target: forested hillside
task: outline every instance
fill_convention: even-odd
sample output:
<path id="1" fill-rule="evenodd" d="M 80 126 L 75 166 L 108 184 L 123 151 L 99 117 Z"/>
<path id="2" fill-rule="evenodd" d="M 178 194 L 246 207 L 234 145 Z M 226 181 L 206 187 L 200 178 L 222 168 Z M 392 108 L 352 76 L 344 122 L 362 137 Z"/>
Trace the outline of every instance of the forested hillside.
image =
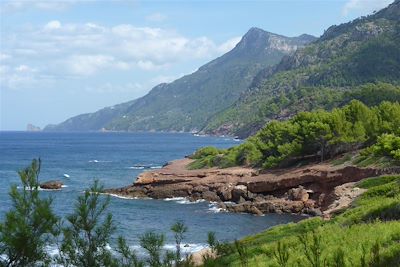
<path id="1" fill-rule="evenodd" d="M 299 50 L 294 55 L 285 57 L 278 65 L 265 69 L 258 74 L 250 89 L 246 91 L 236 103 L 213 118 L 203 131 L 209 133 L 238 135 L 244 137 L 256 132 L 269 120 L 287 118 L 301 111 L 319 108 L 330 108 L 343 104 L 344 97 L 358 86 L 368 83 L 384 82 L 399 85 L 400 79 L 400 1 L 396 1 L 388 7 L 368 17 L 363 17 L 342 25 L 330 27 L 318 40 Z"/>

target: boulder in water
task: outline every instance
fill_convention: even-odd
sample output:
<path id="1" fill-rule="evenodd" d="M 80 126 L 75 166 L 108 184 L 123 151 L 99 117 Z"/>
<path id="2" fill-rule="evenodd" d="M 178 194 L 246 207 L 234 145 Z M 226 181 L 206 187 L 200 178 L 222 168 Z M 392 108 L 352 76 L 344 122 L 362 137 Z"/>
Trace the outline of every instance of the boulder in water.
<path id="1" fill-rule="evenodd" d="M 64 184 L 60 181 L 50 180 L 52 181 L 43 182 L 45 183 L 40 184 L 40 188 L 45 189 L 50 189 L 54 190 L 57 189 L 61 189 L 63 185 Z"/>

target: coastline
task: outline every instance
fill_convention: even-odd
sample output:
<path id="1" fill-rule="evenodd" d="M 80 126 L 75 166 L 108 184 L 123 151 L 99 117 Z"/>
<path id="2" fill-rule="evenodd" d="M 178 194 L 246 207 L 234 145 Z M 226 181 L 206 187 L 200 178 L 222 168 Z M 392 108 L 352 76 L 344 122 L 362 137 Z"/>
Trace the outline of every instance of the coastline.
<path id="1" fill-rule="evenodd" d="M 191 159 L 186 158 L 169 162 L 161 169 L 142 172 L 133 184 L 125 187 L 105 190 L 105 193 L 123 198 L 148 198 L 159 199 L 184 198 L 191 202 L 204 200 L 217 203 L 218 208 L 230 212 L 249 213 L 257 215 L 272 213 L 280 213 L 303 214 L 328 218 L 333 214 L 351 205 L 352 201 L 364 192 L 356 186 L 356 182 L 366 178 L 393 173 L 392 169 L 363 168 L 347 165 L 335 166 L 329 163 L 310 164 L 305 166 L 271 170 L 267 171 L 248 167 L 234 167 L 223 169 L 216 168 L 193 170 L 187 169 L 187 165 L 191 163 Z"/>

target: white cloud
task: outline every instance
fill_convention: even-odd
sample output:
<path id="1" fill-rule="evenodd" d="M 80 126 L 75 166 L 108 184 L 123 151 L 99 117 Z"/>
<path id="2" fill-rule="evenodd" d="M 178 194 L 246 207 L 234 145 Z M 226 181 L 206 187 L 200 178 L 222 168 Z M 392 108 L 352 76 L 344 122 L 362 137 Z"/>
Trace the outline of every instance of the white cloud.
<path id="1" fill-rule="evenodd" d="M 182 73 L 178 75 L 159 75 L 154 78 L 151 80 L 152 84 L 156 85 L 162 83 L 169 83 L 175 80 L 184 76 L 185 74 Z"/>
<path id="2" fill-rule="evenodd" d="M 140 69 L 148 71 L 157 70 L 167 66 L 166 64 L 162 65 L 158 65 L 149 60 L 139 60 L 137 63 L 137 65 Z"/>
<path id="3" fill-rule="evenodd" d="M 105 55 L 72 55 L 67 61 L 67 65 L 71 72 L 75 74 L 82 75 L 90 75 L 95 73 L 101 69 L 110 68 L 114 68 L 122 70 L 126 70 L 130 68 L 129 64 L 125 62 L 116 60 L 114 57 Z"/>
<path id="4" fill-rule="evenodd" d="M 146 20 L 152 22 L 162 22 L 166 20 L 167 18 L 167 16 L 163 14 L 156 12 L 158 13 L 155 13 L 151 14 L 146 17 Z"/>
<path id="5" fill-rule="evenodd" d="M 45 31 L 46 30 L 52 30 L 59 29 L 61 28 L 61 24 L 58 20 L 54 20 L 49 22 L 44 26 Z"/>
<path id="6" fill-rule="evenodd" d="M 23 64 L 13 68 L 7 65 L 0 65 L 0 87 L 3 89 L 9 88 L 14 90 L 18 89 L 33 88 L 40 86 L 42 87 L 50 85 L 54 80 L 52 77 L 40 74 L 38 74 L 36 69 L 31 67 Z"/>
<path id="7" fill-rule="evenodd" d="M 233 49 L 239 42 L 242 38 L 242 37 L 238 36 L 240 37 L 235 37 L 230 39 L 223 43 L 218 47 L 218 49 L 221 53 L 225 53 Z"/>
<path id="8" fill-rule="evenodd" d="M 12 57 L 8 54 L 2 53 L 0 53 L 0 61 L 4 61 L 9 59 Z"/>
<path id="9" fill-rule="evenodd" d="M 91 92 L 104 94 L 109 93 L 129 93 L 127 92 L 139 93 L 143 91 L 145 89 L 143 85 L 139 83 L 130 83 L 122 84 L 107 83 L 103 84 L 94 86 L 86 86 L 84 91 Z"/>
<path id="10" fill-rule="evenodd" d="M 73 4 L 77 2 L 76 0 L 64 0 L 60 1 L 56 0 L 49 1 L 49 0 L 45 1 L 37 0 L 5 0 L 1 1 L 0 6 L 1 13 L 10 13 L 33 8 L 42 10 L 53 11 L 59 11 L 64 10 Z"/>
<path id="11" fill-rule="evenodd" d="M 345 16 L 349 15 L 351 12 L 356 11 L 363 12 L 366 14 L 370 13 L 374 11 L 377 11 L 385 7 L 394 1 L 392 0 L 348 0 L 345 4 L 342 10 L 342 14 Z"/>
<path id="12" fill-rule="evenodd" d="M 23 64 L 24 65 L 20 65 L 15 68 L 15 71 L 20 72 L 26 72 L 24 73 L 33 72 L 37 71 L 35 69 Z"/>
<path id="13" fill-rule="evenodd" d="M 60 22 L 59 20 L 52 20 L 40 26 L 30 26 L 26 28 L 20 28 L 12 32 L 6 32 L 2 37 L 3 45 L 0 52 L 0 57 L 2 66 L 2 87 L 17 88 L 23 88 L 31 83 L 31 88 L 42 87 L 39 82 L 54 82 L 71 79 L 86 79 L 90 76 L 106 75 L 113 71 L 119 73 L 132 71 L 132 73 L 139 74 L 144 71 L 154 74 L 154 80 L 150 77 L 144 86 L 148 88 L 152 85 L 162 82 L 169 82 L 182 75 L 162 76 L 160 71 L 169 71 L 177 67 L 200 59 L 204 62 L 212 59 L 233 48 L 240 38 L 234 38 L 219 44 L 207 37 L 189 38 L 172 30 L 154 27 L 139 27 L 129 24 L 114 25 L 110 27 L 90 22 L 77 24 Z"/>

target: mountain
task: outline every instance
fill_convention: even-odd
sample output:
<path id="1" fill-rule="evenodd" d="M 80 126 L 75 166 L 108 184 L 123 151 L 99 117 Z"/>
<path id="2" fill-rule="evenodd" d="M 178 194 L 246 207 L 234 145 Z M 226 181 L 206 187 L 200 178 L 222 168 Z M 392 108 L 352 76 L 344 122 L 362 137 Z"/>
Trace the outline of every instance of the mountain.
<path id="1" fill-rule="evenodd" d="M 127 110 L 136 100 L 135 100 L 109 107 L 104 108 L 96 112 L 92 113 L 82 114 L 71 118 L 57 125 L 48 125 L 42 130 L 47 131 L 94 131 L 105 130 L 105 125 L 109 124 L 113 119 L 117 117 L 124 116 Z"/>
<path id="2" fill-rule="evenodd" d="M 329 109 L 342 104 L 351 91 L 374 84 L 379 91 L 383 83 L 395 85 L 400 85 L 400 1 L 397 0 L 386 8 L 367 17 L 362 17 L 348 23 L 328 28 L 320 38 L 292 54 L 283 58 L 278 65 L 265 68 L 257 74 L 251 85 L 231 107 L 217 114 L 210 119 L 203 132 L 208 133 L 238 135 L 244 138 L 254 133 L 272 119 L 283 119 L 288 118 L 300 111 L 321 108 Z M 378 93 L 375 97 L 381 97 Z"/>
<path id="3" fill-rule="evenodd" d="M 269 66 L 275 65 L 285 56 L 293 53 L 299 48 L 317 39 L 307 34 L 291 38 L 267 32 L 257 28 L 251 28 L 242 38 L 235 48 L 218 58 L 202 66 L 195 72 L 167 84 L 160 84 L 156 86 L 146 95 L 132 102 L 101 110 L 94 113 L 81 115 L 71 118 L 60 124 L 47 127 L 44 130 L 59 131 L 96 131 L 104 128 L 108 130 L 123 131 L 197 131 L 203 128 L 211 116 L 229 107 L 238 99 L 242 92 L 248 88 L 259 71 Z"/>

